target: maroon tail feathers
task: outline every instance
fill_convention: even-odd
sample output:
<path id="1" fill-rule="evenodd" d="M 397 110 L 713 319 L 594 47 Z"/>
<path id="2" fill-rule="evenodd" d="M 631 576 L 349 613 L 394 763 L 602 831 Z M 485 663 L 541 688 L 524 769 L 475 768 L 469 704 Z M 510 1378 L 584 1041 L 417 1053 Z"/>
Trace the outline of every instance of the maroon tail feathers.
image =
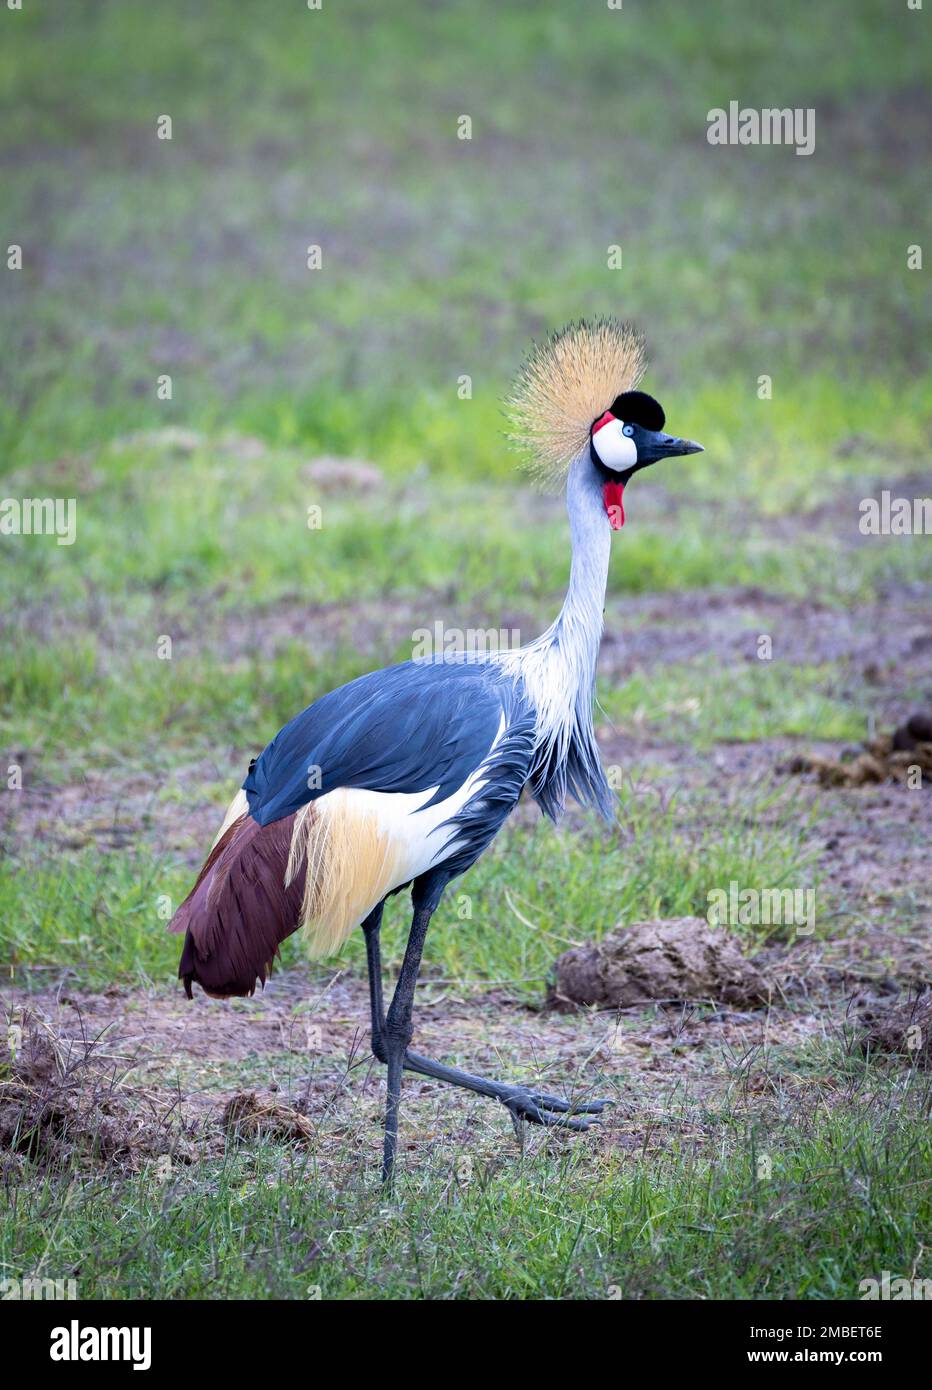
<path id="1" fill-rule="evenodd" d="M 192 998 L 192 983 L 197 981 L 208 994 L 219 997 L 253 994 L 257 983 L 265 984 L 282 941 L 299 926 L 306 867 L 301 867 L 287 889 L 284 884 L 295 815 L 262 827 L 247 814 L 233 823 L 211 851 L 190 894 L 176 911 L 168 930 L 186 933 L 179 969 L 188 998 Z"/>

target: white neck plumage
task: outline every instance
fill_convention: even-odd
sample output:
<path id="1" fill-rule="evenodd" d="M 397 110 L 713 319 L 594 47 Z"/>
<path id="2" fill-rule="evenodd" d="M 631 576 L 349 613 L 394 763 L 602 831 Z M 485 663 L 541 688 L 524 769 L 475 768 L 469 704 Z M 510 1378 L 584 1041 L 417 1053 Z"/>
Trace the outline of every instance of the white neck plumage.
<path id="1" fill-rule="evenodd" d="M 587 762 L 597 758 L 592 721 L 592 707 L 596 666 L 603 625 L 603 615 L 612 533 L 603 507 L 601 485 L 591 463 L 588 445 L 570 467 L 567 484 L 567 506 L 570 522 L 572 558 L 569 586 L 561 612 L 553 624 L 535 641 L 504 657 L 503 664 L 521 679 L 537 714 L 537 743 L 553 768 L 564 766 L 572 744 Z"/>
<path id="2" fill-rule="evenodd" d="M 554 649 L 562 650 L 572 669 L 580 677 L 573 684 L 591 698 L 594 683 L 596 663 L 602 634 L 605 598 L 611 548 L 611 531 L 602 501 L 602 485 L 591 463 L 588 447 L 570 467 L 567 485 L 567 509 L 569 513 L 572 554 L 569 584 L 564 604 L 556 621 L 543 637 L 549 638 Z"/>

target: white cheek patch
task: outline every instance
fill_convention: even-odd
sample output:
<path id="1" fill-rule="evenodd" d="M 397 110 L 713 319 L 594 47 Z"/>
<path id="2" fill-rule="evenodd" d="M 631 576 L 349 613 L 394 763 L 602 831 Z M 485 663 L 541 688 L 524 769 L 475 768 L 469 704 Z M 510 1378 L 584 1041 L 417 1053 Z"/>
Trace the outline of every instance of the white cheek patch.
<path id="1" fill-rule="evenodd" d="M 632 466 L 637 462 L 637 448 L 633 439 L 623 433 L 623 421 L 613 420 L 600 429 L 594 436 L 595 449 L 602 463 L 607 467 L 620 471 Z"/>

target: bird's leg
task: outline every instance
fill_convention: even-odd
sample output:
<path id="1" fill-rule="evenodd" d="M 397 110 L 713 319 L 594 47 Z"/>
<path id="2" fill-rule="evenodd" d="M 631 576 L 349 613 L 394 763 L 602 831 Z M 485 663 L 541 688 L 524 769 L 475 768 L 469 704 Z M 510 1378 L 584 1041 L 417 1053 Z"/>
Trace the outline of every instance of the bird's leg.
<path id="1" fill-rule="evenodd" d="M 361 925 L 365 937 L 370 997 L 371 1035 L 371 1044 L 373 1055 L 381 1062 L 387 1062 L 384 1041 L 385 1020 L 383 1000 L 380 949 L 380 929 L 384 905 L 384 899 L 373 910 Z"/>
<path id="2" fill-rule="evenodd" d="M 446 881 L 445 877 L 430 902 L 418 880 L 411 895 L 415 900 L 415 912 L 404 961 L 389 1013 L 395 1028 L 391 1034 L 384 1012 L 380 952 L 380 928 L 384 903 L 379 904 L 362 924 L 366 945 L 370 993 L 372 1051 L 378 1060 L 388 1064 L 388 1091 L 382 1173 L 384 1182 L 390 1182 L 396 1149 L 402 1072 L 406 1070 L 499 1100 L 509 1110 L 519 1141 L 523 1140 L 523 1122 L 581 1130 L 589 1129 L 590 1120 L 573 1118 L 577 1115 L 597 1115 L 611 1102 L 606 1100 L 577 1104 L 518 1085 L 489 1080 L 407 1050 L 412 1033 L 413 995 L 428 925 Z"/>
<path id="3" fill-rule="evenodd" d="M 408 1051 L 405 1057 L 405 1068 L 419 1074 L 497 1099 L 506 1106 L 514 1120 L 525 1119 L 535 1124 L 581 1130 L 588 1130 L 591 1120 L 573 1119 L 573 1115 L 599 1115 L 612 1101 L 600 1100 L 587 1103 L 572 1103 L 550 1095 L 533 1091 L 525 1086 L 489 1080 Z"/>
<path id="4" fill-rule="evenodd" d="M 413 1000 L 422 953 L 429 923 L 448 878 L 441 868 L 415 879 L 412 889 L 413 915 L 412 924 L 399 976 L 382 1032 L 388 1067 L 386 1112 L 382 1172 L 383 1185 L 391 1185 L 397 1142 L 401 1085 L 407 1050 L 412 1034 Z"/>

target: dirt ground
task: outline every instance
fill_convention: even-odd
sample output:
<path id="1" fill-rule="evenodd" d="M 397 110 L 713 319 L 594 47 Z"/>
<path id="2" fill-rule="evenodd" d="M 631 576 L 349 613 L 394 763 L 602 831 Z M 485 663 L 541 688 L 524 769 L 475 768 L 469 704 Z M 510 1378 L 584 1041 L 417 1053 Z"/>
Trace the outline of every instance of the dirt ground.
<path id="1" fill-rule="evenodd" d="M 322 1154 L 353 1131 L 358 1144 L 376 1155 L 383 1090 L 382 1068 L 369 1057 L 365 982 L 338 974 L 328 980 L 294 969 L 273 979 L 259 999 L 219 1002 L 200 997 L 188 1004 L 177 990 L 30 994 L 5 988 L 0 997 L 8 1022 L 29 1024 L 30 1013 L 48 1023 L 73 1063 L 87 1056 L 118 1078 L 118 1086 L 139 1088 L 175 1114 L 188 1138 L 217 1140 L 224 1104 L 243 1090 L 274 1096 L 313 1120 Z M 704 1135 L 697 1110 L 728 1101 L 730 1112 L 784 1085 L 779 1055 L 817 1037 L 836 1042 L 854 1034 L 844 999 L 830 1000 L 816 960 L 810 978 L 819 984 L 819 1004 L 809 993 L 767 1011 L 688 1006 L 566 1016 L 529 1011 L 489 995 L 482 1000 L 422 999 L 417 1016 L 417 1047 L 428 1055 L 447 1057 L 486 1076 L 526 1083 L 576 1099 L 607 1097 L 614 1102 L 602 1125 L 583 1141 L 633 1150 Z M 491 1153 L 514 1142 L 508 1115 L 494 1102 L 411 1076 L 405 1079 L 406 1142 L 410 1145 L 460 1146 L 477 1137 Z M 805 1085 L 830 1095 L 845 1083 L 827 1059 L 822 1072 L 807 1076 Z M 570 1142 L 567 1138 L 534 1130 L 530 1142 Z"/>

